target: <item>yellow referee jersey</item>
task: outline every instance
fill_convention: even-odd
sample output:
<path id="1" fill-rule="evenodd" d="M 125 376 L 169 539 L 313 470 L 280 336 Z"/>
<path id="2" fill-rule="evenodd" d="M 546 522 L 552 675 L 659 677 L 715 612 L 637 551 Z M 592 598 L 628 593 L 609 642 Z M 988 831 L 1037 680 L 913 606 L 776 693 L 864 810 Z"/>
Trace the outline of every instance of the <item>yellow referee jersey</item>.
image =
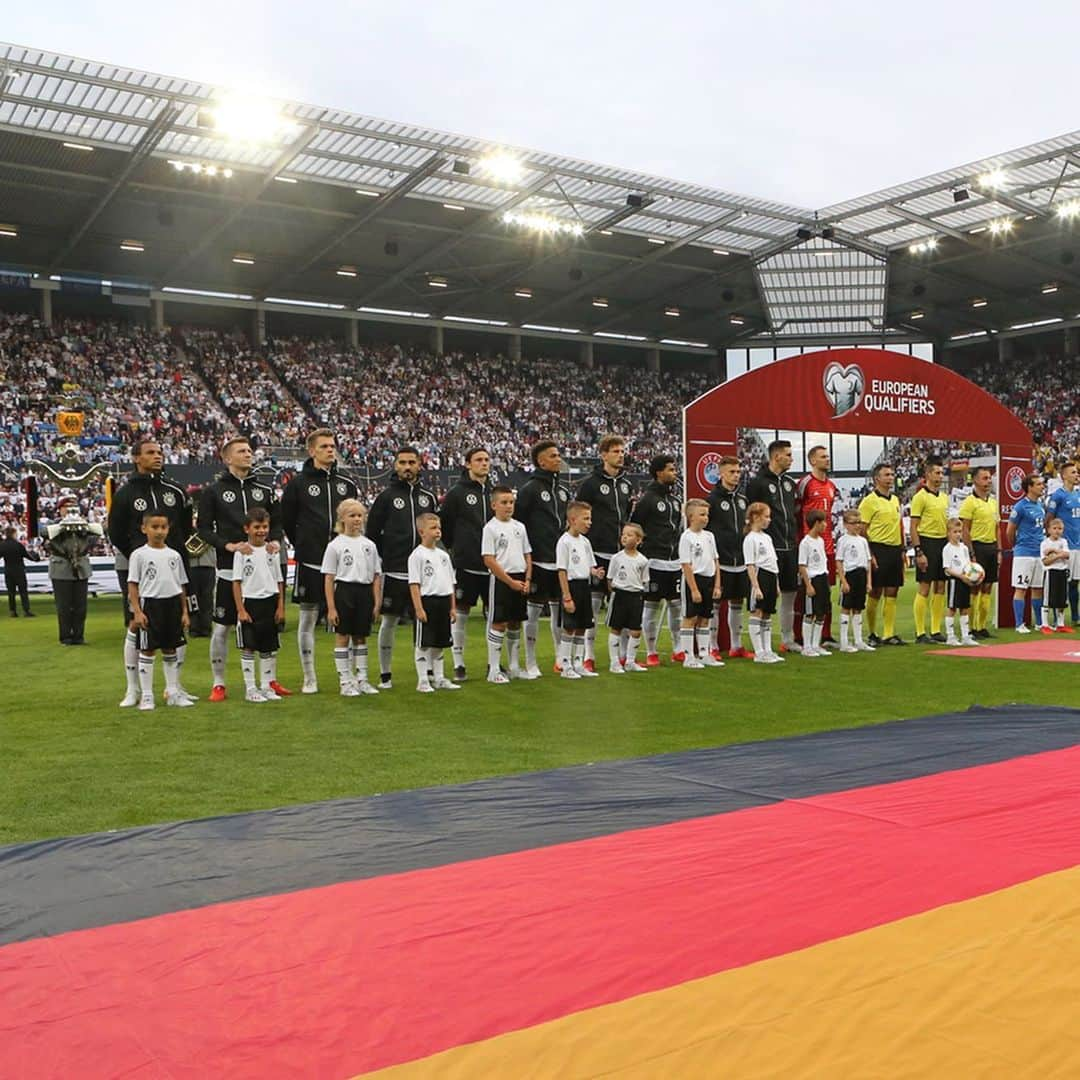
<path id="1" fill-rule="evenodd" d="M 871 491 L 859 504 L 860 519 L 867 527 L 867 537 L 870 542 L 898 546 L 902 545 L 901 509 L 898 497 L 894 493 L 887 497 L 880 494 L 876 491 Z"/>
<path id="2" fill-rule="evenodd" d="M 948 497 L 941 489 L 936 495 L 924 487 L 918 490 L 911 502 L 910 517 L 919 519 L 918 531 L 920 536 L 934 539 L 945 538 L 947 534 Z"/>
<path id="3" fill-rule="evenodd" d="M 959 519 L 971 522 L 971 540 L 991 544 L 998 542 L 999 507 L 996 498 L 992 494 L 984 500 L 973 493 L 964 498 L 959 510 Z"/>

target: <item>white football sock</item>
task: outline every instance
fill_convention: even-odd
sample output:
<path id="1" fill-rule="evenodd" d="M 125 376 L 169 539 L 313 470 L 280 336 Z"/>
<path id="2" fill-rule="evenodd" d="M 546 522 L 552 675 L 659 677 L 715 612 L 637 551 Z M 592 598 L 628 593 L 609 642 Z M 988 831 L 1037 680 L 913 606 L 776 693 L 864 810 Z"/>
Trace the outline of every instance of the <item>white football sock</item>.
<path id="1" fill-rule="evenodd" d="M 669 600 L 667 603 L 667 618 L 669 631 L 672 641 L 672 649 L 676 648 L 676 644 L 680 639 L 680 632 L 682 620 L 682 606 L 680 601 L 676 600 Z"/>
<path id="2" fill-rule="evenodd" d="M 710 643 L 711 633 L 710 629 L 707 625 L 706 627 L 696 628 L 694 634 L 697 646 L 698 654 L 698 659 L 703 659 L 709 655 L 710 651 Z"/>
<path id="3" fill-rule="evenodd" d="M 494 673 L 499 671 L 501 660 L 503 644 L 506 637 L 506 632 L 492 627 L 487 630 L 488 654 L 488 665 L 489 673 Z"/>
<path id="4" fill-rule="evenodd" d="M 246 691 L 251 691 L 257 689 L 256 681 L 255 658 L 253 653 L 245 652 L 241 654 L 241 667 Z"/>
<path id="5" fill-rule="evenodd" d="M 730 639 L 730 649 L 734 650 L 741 647 L 741 643 L 743 616 L 743 607 L 729 603 L 727 616 Z"/>
<path id="6" fill-rule="evenodd" d="M 384 614 L 381 619 L 378 637 L 378 649 L 381 674 L 387 675 L 391 673 L 393 648 L 396 630 L 400 617 L 395 615 L 388 615 Z"/>
<path id="7" fill-rule="evenodd" d="M 464 652 L 466 640 L 467 618 L 469 613 L 467 609 L 462 609 L 457 612 L 457 617 L 452 625 L 451 631 L 452 643 L 452 657 L 455 668 L 464 666 Z"/>
<path id="8" fill-rule="evenodd" d="M 613 670 L 621 668 L 621 639 L 619 633 L 611 633 L 608 638 L 609 662 L 610 668 Z"/>
<path id="9" fill-rule="evenodd" d="M 781 639 L 784 644 L 791 644 L 794 640 L 795 592 L 783 592 L 781 596 L 780 609 L 780 623 Z"/>
<path id="10" fill-rule="evenodd" d="M 261 687 L 264 689 L 270 689 L 271 682 L 276 682 L 277 678 L 276 670 L 277 664 L 277 658 L 275 653 L 264 653 L 260 655 L 260 666 Z"/>
<path id="11" fill-rule="evenodd" d="M 511 673 L 520 671 L 520 649 L 521 633 L 520 629 L 508 629 L 506 633 L 507 650 L 508 658 L 508 668 Z"/>
<path id="12" fill-rule="evenodd" d="M 586 630 L 584 639 L 585 659 L 595 661 L 595 643 L 597 631 L 596 627 L 599 621 L 599 616 L 603 601 L 603 593 L 593 592 L 590 597 L 594 624 L 592 628 Z"/>
<path id="13" fill-rule="evenodd" d="M 429 678 L 428 674 L 429 668 L 428 649 L 417 647 L 414 656 L 414 661 L 419 683 L 425 683 L 429 682 Z"/>
<path id="14" fill-rule="evenodd" d="M 140 692 L 143 697 L 153 697 L 154 661 L 154 656 L 139 653 L 137 663 L 137 675 Z"/>
<path id="15" fill-rule="evenodd" d="M 315 638 L 314 631 L 318 621 L 319 609 L 311 605 L 301 605 L 298 622 L 297 637 L 298 648 L 304 681 L 315 680 L 315 667 L 314 650 Z"/>
<path id="16" fill-rule="evenodd" d="M 550 627 L 549 627 L 553 644 L 553 648 L 557 651 L 560 641 L 562 632 L 561 605 L 559 601 L 549 601 Z"/>
<path id="17" fill-rule="evenodd" d="M 165 685 L 166 692 L 170 694 L 177 691 L 179 684 L 178 669 L 179 667 L 176 652 L 168 653 L 162 652 L 162 661 Z"/>
<path id="18" fill-rule="evenodd" d="M 850 619 L 850 615 L 846 611 L 842 611 L 840 618 L 840 645 L 843 650 L 849 647 Z"/>
<path id="19" fill-rule="evenodd" d="M 536 650 L 540 618 L 543 608 L 541 604 L 528 603 L 527 608 L 527 618 L 525 626 L 525 655 L 527 668 L 537 668 Z"/>
<path id="20" fill-rule="evenodd" d="M 228 638 L 230 627 L 215 622 L 212 625 L 209 649 L 210 662 L 214 686 L 225 686 L 225 681 L 228 646 Z"/>
<path id="21" fill-rule="evenodd" d="M 135 695 L 140 692 L 138 639 L 135 633 L 129 630 L 125 635 L 123 651 L 127 689 L 129 694 Z"/>
<path id="22" fill-rule="evenodd" d="M 643 629 L 648 655 L 656 654 L 658 640 L 660 620 L 660 602 L 646 601 L 644 605 L 643 618 Z"/>

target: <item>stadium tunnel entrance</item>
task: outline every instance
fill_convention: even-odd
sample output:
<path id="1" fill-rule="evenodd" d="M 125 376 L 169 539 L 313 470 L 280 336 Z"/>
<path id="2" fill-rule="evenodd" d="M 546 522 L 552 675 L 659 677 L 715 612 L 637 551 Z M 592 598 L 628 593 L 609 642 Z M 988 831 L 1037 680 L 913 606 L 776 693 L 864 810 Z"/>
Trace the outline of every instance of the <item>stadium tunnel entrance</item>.
<path id="1" fill-rule="evenodd" d="M 1025 424 L 988 392 L 947 368 L 890 350 L 847 348 L 812 352 L 759 367 L 714 388 L 683 408 L 683 440 L 687 496 L 705 497 L 717 481 L 716 463 L 725 455 L 737 455 L 739 427 L 996 444 L 995 490 L 999 507 L 999 545 L 1003 545 L 1005 524 L 1014 503 L 1023 497 L 1023 479 L 1031 469 L 1032 435 Z M 1002 551 L 998 581 L 998 626 L 1011 626 L 1011 552 Z"/>

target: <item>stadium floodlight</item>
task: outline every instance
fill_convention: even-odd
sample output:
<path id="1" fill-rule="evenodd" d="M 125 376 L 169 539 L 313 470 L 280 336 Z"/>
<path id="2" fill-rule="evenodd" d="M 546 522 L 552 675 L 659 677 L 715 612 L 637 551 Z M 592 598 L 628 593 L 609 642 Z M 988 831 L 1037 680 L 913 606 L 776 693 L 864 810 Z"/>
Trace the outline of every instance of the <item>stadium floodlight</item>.
<path id="1" fill-rule="evenodd" d="M 646 242 L 659 246 L 664 246 L 667 242 L 665 239 L 653 237 L 648 237 Z"/>
<path id="2" fill-rule="evenodd" d="M 1060 317 L 1049 317 L 1047 318 L 1009 325 L 1009 330 L 1019 330 L 1030 329 L 1058 323 L 1065 321 Z"/>
<path id="3" fill-rule="evenodd" d="M 95 149 L 93 146 L 86 144 L 65 141 L 61 144 L 67 148 L 80 151 L 91 152 Z"/>
<path id="4" fill-rule="evenodd" d="M 8 224 L 0 224 L 0 237 L 15 238 L 18 236 L 18 231 L 16 226 Z"/>
<path id="5" fill-rule="evenodd" d="M 915 242 L 909 245 L 909 252 L 912 254 L 922 254 L 930 252 L 936 249 L 938 242 L 937 238 L 932 236 L 921 241 Z"/>
<path id="6" fill-rule="evenodd" d="M 449 283 L 445 277 L 434 276 L 428 278 L 428 284 L 430 287 L 441 288 L 443 289 L 448 288 Z"/>
<path id="7" fill-rule="evenodd" d="M 713 254 L 719 256 L 726 256 L 730 255 L 730 251 L 722 249 L 715 248 L 711 250 Z"/>
<path id="8" fill-rule="evenodd" d="M 1000 168 L 996 168 L 978 176 L 976 183 L 982 190 L 999 190 L 1007 186 L 1008 182 L 1008 175 Z"/>
<path id="9" fill-rule="evenodd" d="M 179 173 L 190 172 L 197 175 L 205 175 L 211 178 L 223 177 L 225 179 L 231 179 L 235 173 L 231 168 L 222 168 L 215 164 L 199 162 L 187 162 L 175 159 L 168 159 L 168 163 Z"/>
<path id="10" fill-rule="evenodd" d="M 164 286 L 161 291 L 166 293 L 222 299 L 241 300 L 250 300 L 254 298 L 251 294 L 244 294 L 179 287 Z"/>
<path id="11" fill-rule="evenodd" d="M 236 264 L 248 266 L 254 265 L 255 260 L 253 255 L 245 253 L 238 253 L 233 256 L 231 261 Z"/>
<path id="12" fill-rule="evenodd" d="M 478 317 L 454 315 L 444 315 L 445 321 L 479 325 L 495 326 L 504 327 L 509 325 L 508 321 L 491 319 Z"/>
<path id="13" fill-rule="evenodd" d="M 613 230 L 609 229 L 602 229 L 597 231 L 599 235 L 610 236 L 614 235 Z"/>
<path id="14" fill-rule="evenodd" d="M 452 203 L 444 203 L 442 205 L 445 209 L 458 212 L 464 211 L 467 209 L 464 205 Z"/>
<path id="15" fill-rule="evenodd" d="M 1080 199 L 1073 199 L 1061 204 L 1056 209 L 1057 216 L 1065 220 L 1073 220 L 1080 215 Z"/>
<path id="16" fill-rule="evenodd" d="M 344 310 L 346 305 L 339 303 L 334 303 L 293 298 L 275 297 L 265 297 L 265 303 L 272 303 L 322 309 L 337 310 Z"/>
<path id="17" fill-rule="evenodd" d="M 596 331 L 594 336 L 599 337 L 627 341 L 643 342 L 647 340 L 647 336 L 643 335 L 602 331 Z"/>
<path id="18" fill-rule="evenodd" d="M 1057 283 L 1050 282 L 1041 287 L 1041 293 L 1045 295 L 1056 293 L 1059 287 Z"/>
<path id="19" fill-rule="evenodd" d="M 357 277 L 358 272 L 355 266 L 342 265 L 335 271 L 338 276 L 353 278 Z"/>
<path id="20" fill-rule="evenodd" d="M 665 316 L 677 318 L 681 316 L 681 312 L 679 308 L 675 306 L 667 306 L 664 310 Z"/>
<path id="21" fill-rule="evenodd" d="M 578 328 L 572 328 L 542 324 L 522 324 L 522 329 L 527 329 L 558 333 L 573 334 L 580 334 L 582 331 Z"/>
<path id="22" fill-rule="evenodd" d="M 399 309 L 361 306 L 357 310 L 360 312 L 380 315 L 395 316 L 426 319 L 432 317 L 430 312 L 417 312 Z"/>
<path id="23" fill-rule="evenodd" d="M 244 142 L 271 143 L 291 134 L 297 125 L 282 115 L 280 108 L 271 101 L 240 95 L 225 95 L 200 112 L 200 121 L 209 123 L 218 134 L 230 140 Z"/>
<path id="24" fill-rule="evenodd" d="M 498 182 L 505 184 L 512 184 L 518 182 L 524 174 L 524 165 L 519 159 L 504 151 L 494 151 L 481 158 L 478 164 L 479 169 Z"/>
<path id="25" fill-rule="evenodd" d="M 592 306 L 599 308 L 605 309 L 609 307 L 609 302 L 607 298 L 598 296 L 592 299 Z"/>
<path id="26" fill-rule="evenodd" d="M 660 344 L 694 348 L 708 348 L 709 343 L 682 339 L 676 339 L 664 338 L 660 340 Z"/>
<path id="27" fill-rule="evenodd" d="M 975 298 L 971 301 L 971 306 L 974 308 L 980 308 L 984 307 L 988 305 L 988 299 L 979 297 Z"/>
<path id="28" fill-rule="evenodd" d="M 733 314 L 729 317 L 730 324 L 736 326 L 740 326 L 744 325 L 745 320 L 743 316 L 739 315 Z"/>
<path id="29" fill-rule="evenodd" d="M 532 289 L 527 287 L 519 287 L 514 290 L 514 296 L 518 298 L 527 299 L 532 299 L 533 295 Z"/>
<path id="30" fill-rule="evenodd" d="M 374 198 L 379 198 L 382 193 L 369 189 L 354 189 L 355 193 L 362 196 Z"/>
<path id="31" fill-rule="evenodd" d="M 912 311 L 909 316 L 909 320 L 920 320 L 925 317 L 925 313 L 922 311 Z"/>
<path id="32" fill-rule="evenodd" d="M 122 251 L 142 253 L 145 249 L 143 243 L 135 240 L 123 240 L 119 246 Z"/>
<path id="33" fill-rule="evenodd" d="M 987 331 L 983 330 L 974 331 L 961 333 L 950 336 L 949 340 L 954 341 L 976 338 L 986 336 Z"/>
<path id="34" fill-rule="evenodd" d="M 516 225 L 526 229 L 544 234 L 582 236 L 585 230 L 583 225 L 579 222 L 572 222 L 542 214 L 513 211 L 505 211 L 502 216 L 503 223 L 509 225 Z"/>
<path id="35" fill-rule="evenodd" d="M 297 184 L 298 180 L 294 178 L 282 176 L 274 176 L 273 178 L 275 182 L 290 184 Z"/>
<path id="36" fill-rule="evenodd" d="M 1012 231 L 1015 222 L 1009 218 L 1001 218 L 990 222 L 989 227 L 990 233 L 995 236 L 1005 235 Z"/>

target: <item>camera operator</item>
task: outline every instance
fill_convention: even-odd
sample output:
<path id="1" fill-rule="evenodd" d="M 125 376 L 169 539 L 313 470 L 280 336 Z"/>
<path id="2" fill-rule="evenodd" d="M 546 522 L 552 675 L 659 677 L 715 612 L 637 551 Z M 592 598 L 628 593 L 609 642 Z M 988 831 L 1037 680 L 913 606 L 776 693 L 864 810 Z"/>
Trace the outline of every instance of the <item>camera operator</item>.
<path id="1" fill-rule="evenodd" d="M 69 498 L 61 500 L 58 506 L 60 521 L 48 527 L 47 547 L 49 554 L 49 573 L 58 619 L 60 644 L 67 646 L 83 645 L 87 605 L 88 584 L 92 572 L 88 552 L 102 532 L 100 526 L 91 525 L 80 515 L 77 501 Z"/>

